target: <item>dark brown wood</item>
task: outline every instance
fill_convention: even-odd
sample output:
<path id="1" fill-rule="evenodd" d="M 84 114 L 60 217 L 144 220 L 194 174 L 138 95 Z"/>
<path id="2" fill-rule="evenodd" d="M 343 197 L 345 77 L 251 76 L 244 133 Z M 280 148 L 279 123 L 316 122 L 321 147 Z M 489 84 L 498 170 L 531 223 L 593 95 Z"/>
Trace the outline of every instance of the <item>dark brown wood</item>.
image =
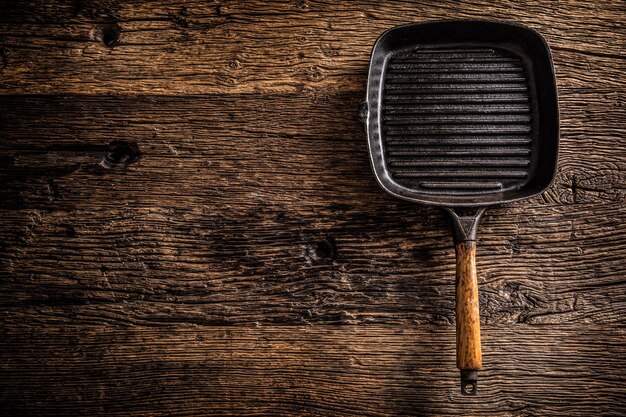
<path id="1" fill-rule="evenodd" d="M 457 356 L 457 367 L 461 370 L 480 370 L 482 365 L 478 287 L 478 281 L 476 273 L 476 241 L 464 241 L 455 244 L 456 258 L 456 324 Z"/>
<path id="2" fill-rule="evenodd" d="M 2 380 L 3 412 L 7 415 L 23 415 L 33 410 L 52 415 L 133 415 L 138 416 L 173 415 L 282 416 L 286 415 L 343 416 L 461 416 L 474 415 L 507 417 L 588 415 L 619 416 L 624 403 L 621 388 L 626 360 L 621 342 L 626 336 L 626 330 L 609 325 L 484 326 L 485 366 L 481 372 L 478 395 L 471 397 L 461 395 L 458 385 L 458 372 L 454 365 L 454 326 L 414 326 L 392 325 L 348 326 L 218 326 L 174 325 L 113 327 L 108 325 L 57 326 L 48 321 L 40 324 L 16 325 L 0 331 L 0 349 L 12 355 L 2 357 Z"/>
<path id="3" fill-rule="evenodd" d="M 1 2 L 0 21 L 0 415 L 172 415 L 535 416 L 622 415 L 626 405 L 625 361 L 626 283 L 626 110 L 623 104 L 625 22 L 623 2 L 480 2 L 365 2 L 156 1 L 148 3 L 107 1 Z M 485 361 L 478 398 L 460 396 L 454 358 L 454 253 L 450 225 L 442 212 L 397 200 L 381 191 L 370 171 L 364 131 L 357 119 L 357 105 L 363 100 L 369 52 L 376 37 L 391 25 L 444 18 L 501 18 L 524 22 L 543 33 L 554 51 L 562 119 L 560 164 L 555 184 L 541 196 L 487 211 L 479 228 L 477 261 Z"/>

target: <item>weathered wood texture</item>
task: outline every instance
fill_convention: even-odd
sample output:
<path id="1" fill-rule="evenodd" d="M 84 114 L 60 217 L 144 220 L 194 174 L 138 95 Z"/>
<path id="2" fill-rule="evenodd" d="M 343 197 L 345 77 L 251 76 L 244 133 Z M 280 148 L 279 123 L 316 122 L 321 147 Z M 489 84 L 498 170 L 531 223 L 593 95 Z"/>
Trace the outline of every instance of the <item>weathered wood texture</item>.
<path id="1" fill-rule="evenodd" d="M 489 416 L 622 415 L 624 398 L 618 387 L 623 386 L 626 358 L 622 344 L 626 331 L 605 325 L 551 326 L 488 326 L 484 329 L 485 365 L 482 369 L 479 396 L 473 397 L 461 396 L 458 384 L 458 371 L 454 366 L 454 328 L 450 326 L 281 326 L 260 327 L 132 326 L 121 328 L 106 326 L 59 327 L 52 325 L 42 326 L 13 326 L 9 334 L 3 330 L 0 348 L 12 351 L 12 358 L 3 362 L 3 410 L 6 415 L 24 415 L 26 410 L 43 410 L 54 415 L 213 415 L 258 416 L 309 415 L 320 416 L 381 416 L 484 415 Z"/>
<path id="2" fill-rule="evenodd" d="M 406 1 L 182 2 L 161 0 L 152 2 L 82 1 L 2 1 L 0 11 L 0 415 L 350 415 L 619 416 L 626 410 L 626 197 L 625 18 L 623 2 Z M 392 25 L 443 18 L 501 18 L 524 22 L 542 32 L 553 49 L 560 94 L 563 136 L 556 183 L 542 196 L 488 211 L 481 224 L 477 251 L 484 357 L 478 398 L 460 397 L 454 357 L 454 248 L 448 220 L 439 211 L 406 203 L 385 195 L 371 175 L 363 130 L 357 120 L 357 104 L 363 99 L 369 52 L 377 35 Z"/>
<path id="3" fill-rule="evenodd" d="M 456 254 L 456 292 L 455 297 L 456 313 L 457 367 L 462 370 L 479 370 L 482 366 L 478 285 L 476 270 L 476 242 L 472 241 L 458 242 L 455 246 Z"/>

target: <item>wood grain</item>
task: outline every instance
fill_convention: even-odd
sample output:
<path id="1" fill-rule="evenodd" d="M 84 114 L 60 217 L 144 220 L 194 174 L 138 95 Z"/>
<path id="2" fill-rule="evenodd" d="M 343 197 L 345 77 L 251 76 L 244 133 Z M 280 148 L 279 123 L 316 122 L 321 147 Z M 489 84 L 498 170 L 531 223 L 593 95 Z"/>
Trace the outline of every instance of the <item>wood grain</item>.
<path id="1" fill-rule="evenodd" d="M 626 367 L 626 355 L 620 342 L 626 337 L 626 330 L 607 325 L 549 326 L 516 325 L 510 326 L 484 326 L 485 367 L 481 372 L 479 395 L 475 397 L 462 396 L 458 387 L 458 372 L 454 363 L 454 326 L 273 326 L 267 327 L 143 326 L 117 327 L 107 326 L 60 326 L 32 323 L 1 330 L 0 345 L 3 377 L 0 382 L 4 411 L 7 415 L 80 415 L 145 416 L 184 415 L 279 416 L 288 415 L 340 416 L 505 416 L 510 417 L 580 415 L 620 416 L 626 404 L 620 389 L 625 382 L 622 370 Z"/>
<path id="2" fill-rule="evenodd" d="M 122 93 L 169 94 L 300 92 L 323 89 L 363 93 L 369 56 L 374 41 L 384 30 L 396 25 L 436 19 L 467 18 L 483 18 L 513 20 L 530 25 L 545 35 L 554 52 L 560 86 L 584 87 L 591 84 L 600 89 L 620 88 L 625 65 L 623 58 L 624 31 L 623 4 L 617 0 L 598 3 L 579 0 L 541 4 L 509 1 L 497 4 L 481 1 L 416 2 L 407 0 L 378 4 L 366 0 L 345 2 L 325 1 L 194 1 L 179 2 L 161 1 L 128 5 L 114 0 L 88 1 L 65 1 L 42 4 L 36 1 L 5 1 L 7 10 L 0 19 L 0 33 L 3 39 L 3 88 L 9 93 L 72 93 L 95 94 Z M 104 43 L 102 31 L 110 34 Z"/>
<path id="3" fill-rule="evenodd" d="M 462 370 L 479 370 L 482 366 L 480 327 L 479 293 L 476 269 L 476 241 L 471 241 L 457 242 L 455 246 L 456 258 L 456 295 L 455 299 L 456 307 L 456 325 L 457 367 Z"/>
<path id="4" fill-rule="evenodd" d="M 332 95 L 227 96 L 167 97 L 4 96 L 0 118 L 1 152 L 5 159 L 3 195 L 2 262 L 8 272 L 0 296 L 15 316 L 37 317 L 43 308 L 51 320 L 93 322 L 105 314 L 108 320 L 137 324 L 162 320 L 211 324 L 302 323 L 352 324 L 356 323 L 454 323 L 454 250 L 449 222 L 440 211 L 399 201 L 382 193 L 371 174 L 363 129 L 355 118 L 359 95 L 337 93 Z M 582 134 L 578 125 L 563 125 L 560 170 L 555 184 L 541 197 L 488 211 L 479 231 L 478 269 L 483 320 L 489 323 L 623 323 L 626 310 L 624 195 L 626 155 L 616 151 L 626 145 L 622 114 L 588 98 L 585 109 L 563 104 L 567 117 L 586 125 Z M 136 161 L 110 168 L 116 140 L 135 143 L 142 155 Z M 120 315 L 120 303 L 131 303 L 133 307 Z"/>
<path id="5" fill-rule="evenodd" d="M 165 415 L 462 416 L 621 416 L 626 406 L 626 327 L 626 114 L 623 77 L 626 36 L 623 2 L 570 0 L 562 2 L 412 1 L 383 2 L 279 1 L 11 1 L 0 2 L 0 415 Z M 558 80 L 561 117 L 561 150 L 556 182 L 541 196 L 486 211 L 479 229 L 477 263 L 485 359 L 478 398 L 461 397 L 454 360 L 454 247 L 449 223 L 441 211 L 393 199 L 379 188 L 370 170 L 364 133 L 356 114 L 364 95 L 369 52 L 377 36 L 392 25 L 444 18 L 500 18 L 525 23 L 540 31 L 552 47 Z"/>

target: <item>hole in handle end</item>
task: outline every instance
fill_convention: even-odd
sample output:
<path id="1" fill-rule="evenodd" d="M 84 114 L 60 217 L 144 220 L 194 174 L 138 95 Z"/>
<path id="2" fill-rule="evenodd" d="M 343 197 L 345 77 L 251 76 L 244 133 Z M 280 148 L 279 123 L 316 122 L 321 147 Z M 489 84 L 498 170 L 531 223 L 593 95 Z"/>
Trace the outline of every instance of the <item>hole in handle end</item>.
<path id="1" fill-rule="evenodd" d="M 461 391 L 463 395 L 476 395 L 477 391 L 477 386 L 478 370 L 461 370 Z"/>

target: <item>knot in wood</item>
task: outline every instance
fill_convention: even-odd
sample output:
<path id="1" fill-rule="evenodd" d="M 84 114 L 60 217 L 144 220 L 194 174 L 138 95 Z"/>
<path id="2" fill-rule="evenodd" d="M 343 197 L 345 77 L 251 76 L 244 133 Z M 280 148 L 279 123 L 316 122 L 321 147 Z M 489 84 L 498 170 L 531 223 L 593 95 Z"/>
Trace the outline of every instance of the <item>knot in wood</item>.
<path id="1" fill-rule="evenodd" d="M 109 169 L 113 169 L 129 165 L 138 161 L 142 154 L 137 144 L 129 142 L 116 140 L 110 143 L 109 146 L 110 150 L 106 153 L 100 164 L 103 167 Z"/>

